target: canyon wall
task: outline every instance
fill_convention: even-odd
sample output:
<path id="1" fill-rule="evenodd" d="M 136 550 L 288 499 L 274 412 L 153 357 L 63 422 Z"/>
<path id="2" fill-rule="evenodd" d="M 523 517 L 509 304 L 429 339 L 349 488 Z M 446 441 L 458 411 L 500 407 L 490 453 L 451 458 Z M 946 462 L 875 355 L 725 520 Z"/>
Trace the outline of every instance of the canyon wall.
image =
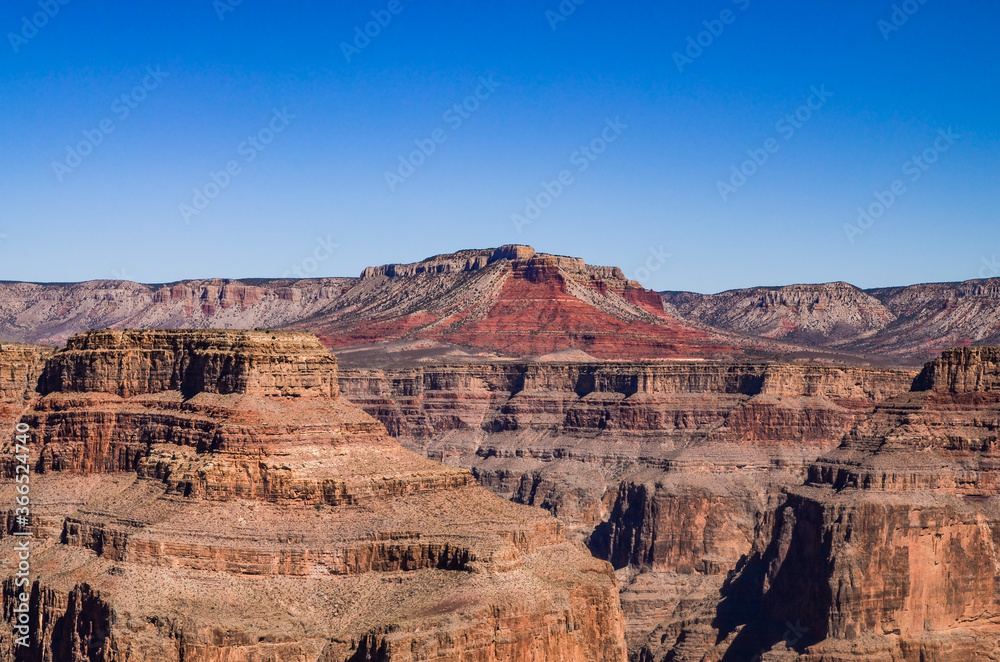
<path id="1" fill-rule="evenodd" d="M 1000 657 L 1000 348 L 962 348 L 947 351 L 921 371 L 792 364 L 634 363 L 567 364 L 519 363 L 425 367 L 401 370 L 347 370 L 340 377 L 343 392 L 385 423 L 405 445 L 451 464 L 470 467 L 480 481 L 503 497 L 548 508 L 598 555 L 618 568 L 631 659 L 640 662 L 986 662 Z"/>
<path id="2" fill-rule="evenodd" d="M 625 661 L 626 651 L 616 580 L 611 567 L 565 537 L 562 524 L 544 511 L 511 503 L 480 488 L 467 469 L 442 465 L 400 447 L 377 421 L 337 394 L 337 361 L 312 337 L 299 332 L 93 332 L 74 338 L 34 373 L 40 386 L 20 418 L 30 435 L 31 515 L 27 523 L 14 517 L 15 457 L 10 430 L 0 457 L 0 502 L 8 504 L 0 537 L 4 616 L 9 626 L 0 629 L 0 660 L 60 662 L 261 662 L 270 661 L 323 662 L 589 660 Z M 29 584 L 16 584 L 18 530 L 31 531 Z M 12 629 L 24 599 L 30 648 L 19 647 Z"/>
<path id="3" fill-rule="evenodd" d="M 812 463 L 805 485 L 789 489 L 787 499 L 777 510 L 770 542 L 751 556 L 725 589 L 734 604 L 756 604 L 758 611 L 751 618 L 739 618 L 739 608 L 727 612 L 734 648 L 767 650 L 779 637 L 780 624 L 794 620 L 807 634 L 790 647 L 803 662 L 983 662 L 1000 658 L 1000 453 L 997 438 L 1000 420 L 998 348 L 954 349 L 927 365 L 914 391 L 880 403 L 873 415 L 855 427 L 837 448 Z"/>
<path id="4" fill-rule="evenodd" d="M 618 567 L 632 658 L 702 659 L 696 656 L 713 649 L 720 633 L 714 611 L 726 578 L 755 545 L 765 544 L 786 490 L 802 485 L 811 464 L 875 411 L 876 403 L 910 391 L 918 371 L 807 364 L 681 362 L 509 363 L 435 366 L 394 370 L 342 370 L 341 393 L 381 420 L 402 443 L 432 458 L 471 469 L 481 483 L 503 497 L 547 508 L 566 523 L 570 532 L 588 543 L 593 553 Z"/>

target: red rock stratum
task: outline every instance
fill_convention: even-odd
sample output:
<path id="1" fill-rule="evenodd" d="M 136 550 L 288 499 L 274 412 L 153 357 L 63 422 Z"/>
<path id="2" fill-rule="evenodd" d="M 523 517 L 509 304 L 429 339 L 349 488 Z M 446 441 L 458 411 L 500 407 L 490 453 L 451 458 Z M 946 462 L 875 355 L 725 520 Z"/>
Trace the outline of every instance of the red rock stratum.
<path id="1" fill-rule="evenodd" d="M 13 583 L 16 570 L 12 430 L 2 447 L 0 501 L 6 505 L 0 547 L 5 618 L 10 622 L 19 592 L 30 595 L 30 655 L 14 645 L 10 627 L 0 628 L 0 659 L 54 662 L 378 662 L 399 661 L 480 662 L 625 660 L 622 618 L 611 567 L 565 539 L 560 522 L 543 511 L 511 503 L 479 487 L 468 470 L 438 464 L 399 446 L 377 421 L 339 396 L 336 359 L 309 333 L 106 331 L 75 336 L 40 369 L 37 355 L 14 348 L 18 363 L 4 351 L 5 396 L 14 406 L 28 399 L 19 419 L 29 426 L 32 440 L 30 585 L 22 590 Z"/>

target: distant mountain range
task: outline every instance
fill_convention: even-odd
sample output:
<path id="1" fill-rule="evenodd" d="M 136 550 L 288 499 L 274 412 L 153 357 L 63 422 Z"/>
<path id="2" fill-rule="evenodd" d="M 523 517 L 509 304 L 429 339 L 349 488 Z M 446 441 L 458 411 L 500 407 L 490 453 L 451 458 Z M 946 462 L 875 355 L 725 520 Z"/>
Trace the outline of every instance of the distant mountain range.
<path id="1" fill-rule="evenodd" d="M 938 283 L 863 290 L 843 282 L 812 285 L 749 288 L 708 295 L 680 292 L 662 292 L 666 309 L 686 320 L 699 322 L 725 331 L 859 354 L 889 356 L 916 362 L 929 359 L 947 347 L 1000 344 L 1000 278 L 954 283 Z"/>
<path id="2" fill-rule="evenodd" d="M 582 259 L 537 253 L 532 247 L 514 245 L 435 256 L 417 263 L 367 267 L 359 277 L 295 279 L 207 279 L 155 285 L 105 280 L 69 283 L 0 282 L 0 341 L 59 344 L 76 332 L 94 328 L 276 328 L 313 331 L 330 347 L 342 348 L 393 343 L 398 346 L 461 348 L 465 352 L 518 357 L 699 359 L 756 356 L 816 356 L 879 359 L 909 363 L 923 361 L 949 346 L 1000 344 L 1000 279 L 863 290 L 846 283 L 741 289 L 710 295 L 681 292 L 657 293 L 627 279 L 619 268 L 587 265 Z"/>

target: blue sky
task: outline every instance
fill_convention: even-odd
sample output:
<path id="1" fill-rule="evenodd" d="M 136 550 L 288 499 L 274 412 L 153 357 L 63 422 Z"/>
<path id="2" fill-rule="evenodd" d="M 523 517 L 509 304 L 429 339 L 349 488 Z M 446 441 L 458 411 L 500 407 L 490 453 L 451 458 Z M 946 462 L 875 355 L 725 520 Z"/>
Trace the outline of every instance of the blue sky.
<path id="1" fill-rule="evenodd" d="M 744 286 L 844 280 L 866 287 L 1000 275 L 998 90 L 1000 5 L 970 1 L 714 2 L 613 3 L 606 0 L 487 3 L 411 0 L 338 3 L 202 0 L 173 3 L 99 3 L 10 0 L 0 12 L 0 280 L 65 281 L 122 277 L 147 283 L 188 278 L 357 275 L 365 265 L 414 260 L 459 249 L 517 243 L 620 267 L 649 287 L 710 292 Z"/>

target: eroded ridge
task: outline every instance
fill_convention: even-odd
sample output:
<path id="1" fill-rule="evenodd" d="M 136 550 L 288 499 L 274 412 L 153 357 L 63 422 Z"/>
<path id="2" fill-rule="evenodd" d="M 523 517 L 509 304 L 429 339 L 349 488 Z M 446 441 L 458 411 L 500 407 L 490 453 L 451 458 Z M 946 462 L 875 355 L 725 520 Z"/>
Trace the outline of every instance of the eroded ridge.
<path id="1" fill-rule="evenodd" d="M 478 487 L 468 470 L 436 463 L 400 447 L 378 422 L 338 395 L 336 361 L 312 335 L 301 333 L 191 331 L 110 331 L 78 335 L 48 360 L 37 393 L 21 419 L 33 435 L 32 649 L 45 660 L 228 662 L 378 660 L 625 660 L 624 635 L 614 576 L 609 566 L 565 539 L 560 523 L 542 511 L 510 503 Z M 13 505 L 15 492 L 5 448 L 0 502 Z M 13 560 L 12 513 L 7 512 L 1 564 Z M 0 633 L 0 660 L 21 660 L 6 629 Z M 4 584 L 5 615 L 10 619 L 16 586 Z"/>

